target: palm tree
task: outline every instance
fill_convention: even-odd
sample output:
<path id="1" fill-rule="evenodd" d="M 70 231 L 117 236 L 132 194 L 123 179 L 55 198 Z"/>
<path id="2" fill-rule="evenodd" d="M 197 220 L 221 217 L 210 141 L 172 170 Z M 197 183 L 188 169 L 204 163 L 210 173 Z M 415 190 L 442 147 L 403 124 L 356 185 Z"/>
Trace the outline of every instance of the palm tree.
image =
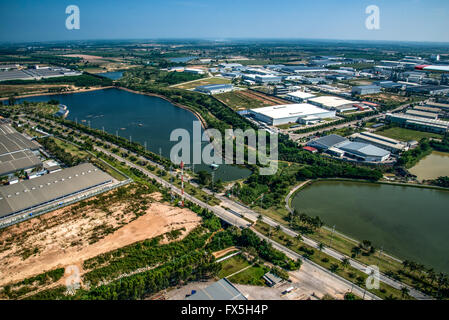
<path id="1" fill-rule="evenodd" d="M 357 246 L 356 246 L 352 248 L 351 252 L 353 253 L 354 257 L 357 257 L 361 252 L 361 248 Z"/>
<path id="2" fill-rule="evenodd" d="M 325 248 L 324 244 L 320 242 L 317 247 L 320 252 Z"/>
<path id="3" fill-rule="evenodd" d="M 263 217 L 260 213 L 257 218 L 257 221 L 260 222 L 263 220 Z"/>
<path id="4" fill-rule="evenodd" d="M 281 226 L 280 225 L 276 225 L 275 230 L 277 232 L 281 231 Z"/>
<path id="5" fill-rule="evenodd" d="M 342 259 L 342 265 L 343 269 L 345 269 L 350 266 L 350 260 L 346 257 Z"/>
<path id="6" fill-rule="evenodd" d="M 296 240 L 301 241 L 304 239 L 302 238 L 301 234 L 298 233 L 296 237 L 295 236 Z"/>
<path id="7" fill-rule="evenodd" d="M 407 298 L 409 295 L 409 289 L 407 287 L 403 286 L 402 288 L 401 286 L 401 295 L 403 299 Z"/>

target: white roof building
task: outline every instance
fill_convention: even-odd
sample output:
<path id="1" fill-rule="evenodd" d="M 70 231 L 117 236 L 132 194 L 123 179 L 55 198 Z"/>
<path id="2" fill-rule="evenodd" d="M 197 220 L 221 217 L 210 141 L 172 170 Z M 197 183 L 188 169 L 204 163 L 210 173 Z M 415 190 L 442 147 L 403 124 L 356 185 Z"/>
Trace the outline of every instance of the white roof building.
<path id="1" fill-rule="evenodd" d="M 308 100 L 309 103 L 331 110 L 336 110 L 339 112 L 341 112 L 353 110 L 358 110 L 356 109 L 358 108 L 353 105 L 359 102 L 357 102 L 352 101 L 348 100 L 338 97 L 332 96 L 321 96 L 313 98 L 312 98 Z"/>
<path id="2" fill-rule="evenodd" d="M 310 122 L 320 121 L 320 119 L 331 118 L 335 117 L 335 111 L 326 110 L 307 103 L 302 103 L 300 104 L 295 104 L 279 105 L 254 109 L 249 110 L 249 113 L 253 115 L 256 119 L 267 123 L 271 125 L 278 125 L 297 122 L 308 124 Z"/>
<path id="3" fill-rule="evenodd" d="M 316 97 L 315 95 L 307 92 L 299 91 L 294 91 L 296 92 L 287 93 L 287 94 L 286 98 L 293 101 L 298 102 L 302 102 L 308 100 L 308 99 Z"/>

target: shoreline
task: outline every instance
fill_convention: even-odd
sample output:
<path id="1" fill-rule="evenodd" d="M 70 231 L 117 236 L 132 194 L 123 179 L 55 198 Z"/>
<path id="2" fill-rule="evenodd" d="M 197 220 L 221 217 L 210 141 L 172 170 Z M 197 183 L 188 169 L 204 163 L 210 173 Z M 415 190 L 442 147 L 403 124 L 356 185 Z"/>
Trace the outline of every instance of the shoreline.
<path id="1" fill-rule="evenodd" d="M 116 88 L 115 86 L 108 86 L 106 87 L 98 87 L 86 89 L 82 89 L 77 91 L 72 91 L 56 92 L 38 93 L 22 95 L 18 96 L 14 96 L 15 99 L 20 99 L 25 98 L 38 96 L 53 95 L 72 94 L 87 92 L 94 91 Z M 0 97 L 0 101 L 4 101 L 9 99 L 9 97 Z"/>

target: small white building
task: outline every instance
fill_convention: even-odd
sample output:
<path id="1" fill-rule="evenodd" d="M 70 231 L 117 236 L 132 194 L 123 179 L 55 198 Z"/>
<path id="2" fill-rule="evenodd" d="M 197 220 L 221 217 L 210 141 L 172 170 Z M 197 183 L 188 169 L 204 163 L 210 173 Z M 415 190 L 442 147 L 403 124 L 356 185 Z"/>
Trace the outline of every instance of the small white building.
<path id="1" fill-rule="evenodd" d="M 286 98 L 292 101 L 300 103 L 305 102 L 309 99 L 316 97 L 315 95 L 307 92 L 299 91 L 294 91 L 296 92 L 287 93 Z"/>

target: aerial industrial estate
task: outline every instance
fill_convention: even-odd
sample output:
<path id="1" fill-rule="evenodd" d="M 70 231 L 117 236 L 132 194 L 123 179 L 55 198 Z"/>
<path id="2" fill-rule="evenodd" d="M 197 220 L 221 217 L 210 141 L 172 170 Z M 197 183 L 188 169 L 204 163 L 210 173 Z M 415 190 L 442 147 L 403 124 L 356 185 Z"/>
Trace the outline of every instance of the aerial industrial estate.
<path id="1" fill-rule="evenodd" d="M 190 40 L 85 40 L 76 42 L 0 43 L 0 300 L 177 300 L 192 308 L 200 301 L 304 300 L 449 300 L 448 224 L 449 174 L 449 44 L 427 44 L 313 40 Z M 250 160 L 262 148 L 272 147 L 269 162 Z M 214 156 L 226 154 L 222 161 L 206 162 L 212 144 Z M 193 144 L 176 144 L 184 137 L 193 133 Z M 262 169 L 275 162 L 276 170 L 267 176 Z M 239 144 L 243 144 L 244 162 L 239 161 Z"/>

